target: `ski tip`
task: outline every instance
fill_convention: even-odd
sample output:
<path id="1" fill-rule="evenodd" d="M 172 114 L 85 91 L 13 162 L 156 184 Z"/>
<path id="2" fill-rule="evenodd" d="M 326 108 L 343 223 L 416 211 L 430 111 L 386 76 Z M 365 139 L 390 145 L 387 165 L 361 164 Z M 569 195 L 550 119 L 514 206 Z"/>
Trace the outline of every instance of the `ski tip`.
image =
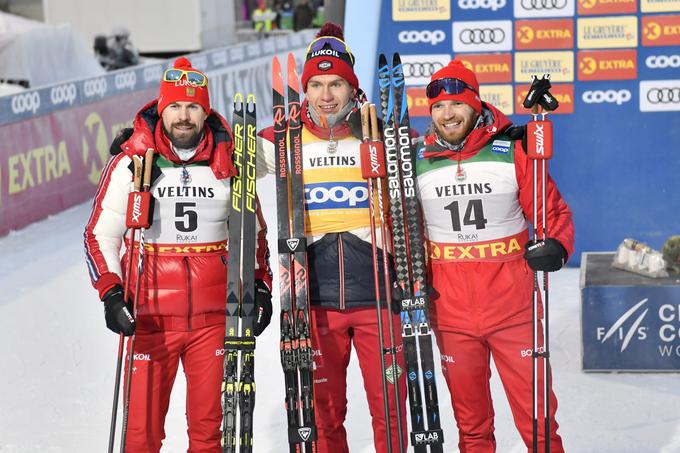
<path id="1" fill-rule="evenodd" d="M 288 86 L 298 92 L 299 92 L 299 80 L 296 61 L 294 56 L 291 52 L 288 55 L 288 63 L 287 67 L 288 69 L 287 76 Z"/>
<path id="2" fill-rule="evenodd" d="M 234 105 L 237 106 L 237 104 L 239 105 L 243 103 L 243 95 L 240 93 L 236 93 L 234 96 Z"/>
<path id="3" fill-rule="evenodd" d="M 247 103 L 250 104 L 250 103 L 255 104 L 256 100 L 256 98 L 254 94 L 250 93 L 247 96 Z"/>
<path id="4" fill-rule="evenodd" d="M 379 56 L 379 66 L 381 67 L 387 65 L 387 58 L 384 53 L 383 55 L 382 52 Z"/>
<path id="5" fill-rule="evenodd" d="M 283 93 L 283 83 L 281 67 L 280 62 L 277 56 L 274 56 L 272 60 L 272 75 L 273 87 L 274 91 L 279 93 Z"/>
<path id="6" fill-rule="evenodd" d="M 394 52 L 396 53 L 393 53 L 393 65 L 401 64 L 401 60 L 400 55 L 398 52 Z"/>

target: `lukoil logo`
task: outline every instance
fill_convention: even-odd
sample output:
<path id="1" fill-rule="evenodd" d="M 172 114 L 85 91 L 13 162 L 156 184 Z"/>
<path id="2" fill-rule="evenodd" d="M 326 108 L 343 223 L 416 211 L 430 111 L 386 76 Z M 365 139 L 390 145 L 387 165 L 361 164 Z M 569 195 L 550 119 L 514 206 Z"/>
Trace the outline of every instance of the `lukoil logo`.
<path id="1" fill-rule="evenodd" d="M 680 68 L 680 55 L 652 55 L 647 57 L 645 61 L 646 66 L 653 69 L 662 68 Z"/>
<path id="2" fill-rule="evenodd" d="M 71 105 L 75 102 L 77 95 L 77 90 L 75 84 L 71 83 L 67 84 L 58 86 L 52 88 L 50 92 L 50 98 L 53 105 L 59 105 L 65 103 Z"/>
<path id="3" fill-rule="evenodd" d="M 12 97 L 11 104 L 12 112 L 15 114 L 19 114 L 27 112 L 32 112 L 34 115 L 39 108 L 40 108 L 41 102 L 40 96 L 38 92 L 34 91 L 34 92 L 19 94 Z"/>
<path id="4" fill-rule="evenodd" d="M 615 103 L 620 105 L 631 100 L 632 96 L 631 91 L 624 89 L 619 90 L 590 90 L 583 92 L 582 99 L 586 104 L 603 103 Z"/>
<path id="5" fill-rule="evenodd" d="M 640 340 L 646 339 L 647 335 L 647 327 L 640 326 L 648 312 L 648 308 L 642 309 L 643 306 L 648 302 L 648 298 L 644 298 L 623 314 L 613 323 L 609 329 L 605 331 L 605 327 L 597 327 L 596 335 L 596 339 L 602 343 L 615 336 L 622 341 L 620 351 L 623 352 L 628 346 L 633 338 Z M 638 314 L 637 318 L 626 328 L 622 327 L 628 319 L 632 319 L 635 314 Z"/>
<path id="6" fill-rule="evenodd" d="M 85 81 L 83 87 L 83 91 L 86 98 L 89 98 L 97 96 L 101 98 L 106 94 L 108 84 L 106 78 L 102 77 L 98 78 Z"/>
<path id="7" fill-rule="evenodd" d="M 307 209 L 326 209 L 361 208 L 367 207 L 368 195 L 367 187 L 363 184 L 359 183 L 352 183 L 333 182 L 329 183 L 305 184 L 305 196 Z"/>
<path id="8" fill-rule="evenodd" d="M 432 45 L 435 45 L 445 40 L 446 36 L 445 32 L 442 30 L 412 30 L 408 31 L 402 31 L 398 34 L 398 38 L 401 43 L 428 43 Z"/>
<path id="9" fill-rule="evenodd" d="M 136 85 L 136 73 L 133 71 L 127 71 L 115 75 L 115 83 L 116 89 L 120 90 L 127 89 L 134 89 Z"/>
<path id="10" fill-rule="evenodd" d="M 502 8 L 506 6 L 506 0 L 458 0 L 458 6 L 462 9 L 489 9 L 495 11 Z"/>

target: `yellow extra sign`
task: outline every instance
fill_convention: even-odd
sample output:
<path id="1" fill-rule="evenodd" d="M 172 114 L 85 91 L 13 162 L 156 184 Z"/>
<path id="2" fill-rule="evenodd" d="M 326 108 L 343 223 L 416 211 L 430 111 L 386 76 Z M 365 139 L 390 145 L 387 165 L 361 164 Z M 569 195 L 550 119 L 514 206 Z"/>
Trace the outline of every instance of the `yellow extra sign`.
<path id="1" fill-rule="evenodd" d="M 451 0 L 392 0 L 392 18 L 394 22 L 403 21 L 447 21 L 451 19 Z"/>
<path id="2" fill-rule="evenodd" d="M 514 113 L 513 90 L 513 86 L 509 84 L 503 85 L 480 85 L 480 98 L 485 102 L 493 105 L 506 115 L 511 115 Z"/>
<path id="3" fill-rule="evenodd" d="M 635 16 L 619 16 L 617 17 L 580 18 L 577 21 L 577 48 L 584 49 L 619 48 L 635 48 L 638 44 L 638 18 Z"/>
<path id="4" fill-rule="evenodd" d="M 654 12 L 680 12 L 680 0 L 640 0 L 640 8 L 641 12 L 645 13 Z"/>
<path id="5" fill-rule="evenodd" d="M 515 52 L 515 82 L 522 83 L 530 83 L 532 79 L 531 75 L 540 75 L 550 73 L 552 82 L 572 82 L 574 79 L 574 51 L 553 51 L 551 52 Z"/>

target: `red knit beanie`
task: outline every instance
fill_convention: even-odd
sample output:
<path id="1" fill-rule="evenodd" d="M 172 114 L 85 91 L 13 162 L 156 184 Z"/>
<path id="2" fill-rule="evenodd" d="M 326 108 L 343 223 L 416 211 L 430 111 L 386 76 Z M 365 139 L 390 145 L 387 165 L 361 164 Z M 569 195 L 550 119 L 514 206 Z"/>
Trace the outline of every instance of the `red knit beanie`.
<path id="1" fill-rule="evenodd" d="M 210 114 L 210 103 L 208 86 L 198 86 L 190 82 L 185 74 L 179 80 L 172 82 L 160 81 L 160 91 L 158 99 L 158 114 L 161 115 L 163 110 L 170 104 L 180 101 L 192 102 L 200 105 L 206 113 Z M 174 63 L 173 68 L 188 71 L 194 71 L 205 75 L 201 72 L 193 68 L 190 61 L 184 57 L 178 57 Z"/>
<path id="2" fill-rule="evenodd" d="M 466 68 L 460 60 L 452 60 L 447 66 L 434 73 L 431 78 L 431 82 L 440 79 L 449 78 L 461 80 L 476 90 L 474 92 L 467 87 L 462 93 L 456 94 L 448 94 L 443 90 L 435 97 L 429 99 L 429 106 L 431 112 L 432 106 L 435 102 L 445 100 L 453 100 L 465 103 L 471 106 L 476 112 L 481 113 L 482 109 L 481 100 L 479 96 L 479 84 L 475 75 L 472 71 Z"/>
<path id="3" fill-rule="evenodd" d="M 359 89 L 359 84 L 358 79 L 353 69 L 354 63 L 354 58 L 344 41 L 344 37 L 342 29 L 339 25 L 329 22 L 324 24 L 308 48 L 305 62 L 302 74 L 302 83 L 303 91 L 307 92 L 307 84 L 310 78 L 316 75 L 332 74 L 340 76 L 345 80 L 355 89 Z"/>

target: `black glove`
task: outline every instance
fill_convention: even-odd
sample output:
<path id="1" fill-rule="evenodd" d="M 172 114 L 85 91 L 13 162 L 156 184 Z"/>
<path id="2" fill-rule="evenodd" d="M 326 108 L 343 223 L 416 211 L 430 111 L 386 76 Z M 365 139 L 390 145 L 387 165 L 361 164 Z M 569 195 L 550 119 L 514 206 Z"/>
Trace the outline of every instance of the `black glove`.
<path id="1" fill-rule="evenodd" d="M 270 323 L 273 311 L 272 306 L 272 296 L 270 291 L 266 284 L 258 278 L 255 282 L 255 316 L 253 320 L 253 332 L 256 337 L 260 335 L 267 327 Z"/>
<path id="2" fill-rule="evenodd" d="M 124 302 L 124 293 L 123 288 L 119 285 L 115 285 L 104 294 L 102 301 L 104 303 L 106 324 L 109 329 L 115 333 L 123 333 L 124 337 L 134 334 L 136 325 L 135 320 L 132 314 L 133 310 L 131 304 Z"/>
<path id="3" fill-rule="evenodd" d="M 567 252 L 563 245 L 556 239 L 552 238 L 548 238 L 543 241 L 529 241 L 525 246 L 525 251 L 524 256 L 530 268 L 536 271 L 552 272 L 561 269 L 566 261 L 568 256 Z"/>
<path id="4" fill-rule="evenodd" d="M 401 287 L 397 282 L 392 282 L 392 289 L 391 294 L 392 298 L 391 303 L 391 309 L 393 313 L 399 315 L 401 312 L 402 304 L 402 300 L 404 297 L 404 293 Z"/>

